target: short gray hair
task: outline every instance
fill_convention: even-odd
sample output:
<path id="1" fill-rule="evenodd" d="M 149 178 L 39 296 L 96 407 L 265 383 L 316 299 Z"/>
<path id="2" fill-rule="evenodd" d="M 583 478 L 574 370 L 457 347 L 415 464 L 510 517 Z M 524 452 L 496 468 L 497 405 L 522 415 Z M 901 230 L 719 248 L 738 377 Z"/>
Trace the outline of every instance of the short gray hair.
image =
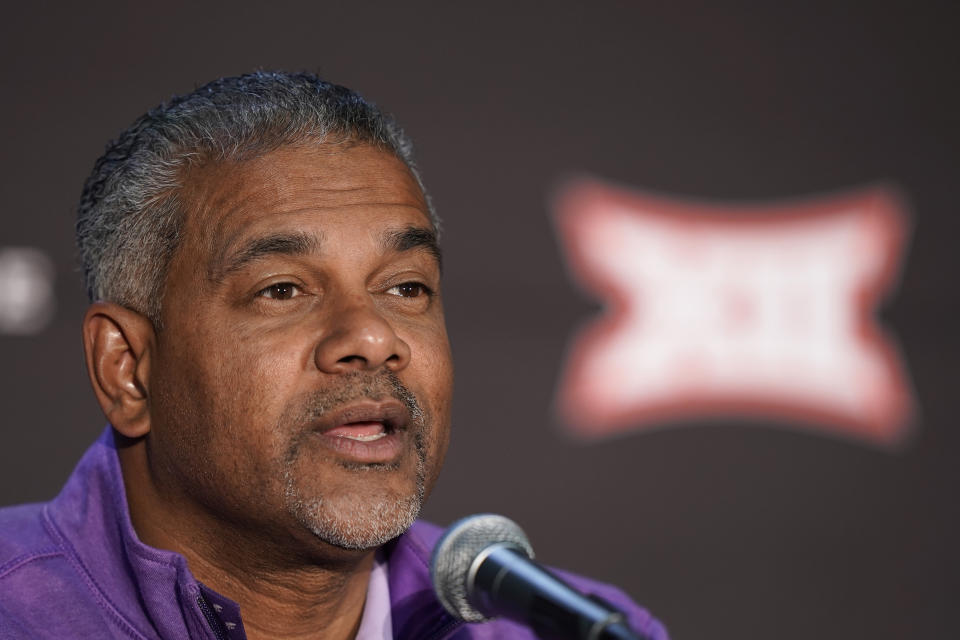
<path id="1" fill-rule="evenodd" d="M 308 73 L 260 72 L 213 81 L 186 95 L 176 97 L 143 115 L 108 145 L 85 184 L 78 210 L 76 232 L 85 285 L 90 299 L 112 301 L 145 314 L 160 329 L 160 304 L 169 263 L 180 242 L 185 211 L 180 192 L 187 168 L 205 163 L 242 161 L 279 148 L 308 142 L 349 141 L 370 144 L 393 153 L 406 164 L 423 193 L 434 229 L 439 233 L 439 223 L 413 158 L 411 142 L 392 118 L 351 90 L 324 81 Z"/>

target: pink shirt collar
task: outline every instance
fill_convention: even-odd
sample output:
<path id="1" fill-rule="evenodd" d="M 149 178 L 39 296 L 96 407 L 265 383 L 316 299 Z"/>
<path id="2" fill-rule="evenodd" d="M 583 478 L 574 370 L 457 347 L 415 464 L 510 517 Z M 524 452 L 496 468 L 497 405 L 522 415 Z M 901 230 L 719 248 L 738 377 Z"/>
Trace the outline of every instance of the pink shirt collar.
<path id="1" fill-rule="evenodd" d="M 389 595 L 387 564 L 378 552 L 369 580 L 365 604 L 356 640 L 393 640 L 392 626 L 391 607 Z"/>

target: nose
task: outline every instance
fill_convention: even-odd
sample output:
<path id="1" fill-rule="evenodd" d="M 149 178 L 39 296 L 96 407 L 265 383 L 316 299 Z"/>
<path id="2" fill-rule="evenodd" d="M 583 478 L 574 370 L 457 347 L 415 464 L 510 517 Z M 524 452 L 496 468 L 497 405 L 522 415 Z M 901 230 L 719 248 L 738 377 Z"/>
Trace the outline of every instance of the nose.
<path id="1" fill-rule="evenodd" d="M 392 324 L 379 311 L 370 299 L 356 299 L 336 305 L 325 319 L 326 323 L 324 334 L 316 348 L 315 358 L 318 369 L 326 373 L 341 374 L 357 370 L 373 371 L 384 367 L 392 371 L 400 371 L 406 367 L 410 359 L 410 346 L 398 336 Z"/>

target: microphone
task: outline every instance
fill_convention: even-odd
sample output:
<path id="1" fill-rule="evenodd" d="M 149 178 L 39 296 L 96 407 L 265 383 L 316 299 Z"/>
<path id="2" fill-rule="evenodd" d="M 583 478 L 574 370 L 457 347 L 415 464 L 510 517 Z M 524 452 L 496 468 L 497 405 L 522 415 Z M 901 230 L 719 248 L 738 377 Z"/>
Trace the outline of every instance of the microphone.
<path id="1" fill-rule="evenodd" d="M 522 529 L 508 518 L 494 514 L 478 514 L 456 521 L 437 543 L 431 558 L 431 578 L 437 597 L 451 615 L 466 622 L 481 622 L 498 615 L 532 627 L 542 638 L 559 640 L 641 640 L 641 636 L 630 630 L 624 615 L 599 598 L 583 595 L 532 561 L 533 550 Z"/>

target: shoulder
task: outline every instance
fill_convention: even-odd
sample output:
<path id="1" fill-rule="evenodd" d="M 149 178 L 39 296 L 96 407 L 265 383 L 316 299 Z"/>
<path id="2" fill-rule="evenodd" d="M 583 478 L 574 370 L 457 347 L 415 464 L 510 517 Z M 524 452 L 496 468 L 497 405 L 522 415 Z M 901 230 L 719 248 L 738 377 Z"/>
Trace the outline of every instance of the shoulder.
<path id="1" fill-rule="evenodd" d="M 632 628 L 639 631 L 652 640 L 667 640 L 668 636 L 665 627 L 646 610 L 619 588 L 609 584 L 597 581 L 565 571 L 548 567 L 551 572 L 565 582 L 583 593 L 595 596 L 599 598 L 625 614 Z"/>
<path id="2" fill-rule="evenodd" d="M 114 637 L 97 616 L 82 615 L 85 610 L 96 610 L 96 604 L 91 598 L 88 590 L 78 585 L 77 573 L 66 552 L 53 537 L 45 525 L 44 504 L 40 503 L 0 508 L 0 637 L 5 639 L 71 637 Z"/>
<path id="3" fill-rule="evenodd" d="M 61 551 L 43 524 L 43 510 L 46 503 L 36 503 L 0 508 L 0 580 L 13 571 L 21 564 L 29 562 L 32 558 L 48 556 Z"/>
<path id="4" fill-rule="evenodd" d="M 70 567 L 64 550 L 57 544 L 44 525 L 43 504 L 37 503 L 0 508 L 0 600 L 9 608 L 15 600 L 30 598 L 46 589 L 45 585 L 52 583 L 49 576 Z"/>

